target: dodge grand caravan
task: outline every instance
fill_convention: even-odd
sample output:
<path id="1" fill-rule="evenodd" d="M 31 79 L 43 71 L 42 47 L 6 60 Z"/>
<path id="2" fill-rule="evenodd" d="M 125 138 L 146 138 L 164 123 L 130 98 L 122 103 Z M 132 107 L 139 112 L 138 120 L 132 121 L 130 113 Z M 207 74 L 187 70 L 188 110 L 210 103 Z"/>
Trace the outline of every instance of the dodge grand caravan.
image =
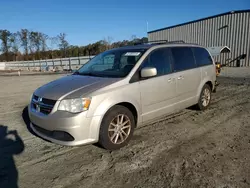
<path id="1" fill-rule="evenodd" d="M 31 122 L 31 128 L 38 136 L 58 144 L 70 146 L 98 143 L 103 147 L 109 150 L 116 150 L 126 145 L 132 137 L 135 128 L 150 121 L 161 116 L 167 115 L 195 105 L 201 110 L 205 110 L 209 106 L 211 99 L 211 93 L 215 90 L 216 74 L 216 69 L 214 61 L 209 53 L 204 47 L 193 44 L 165 43 L 150 43 L 146 44 L 122 47 L 106 51 L 96 56 L 71 75 L 66 76 L 51 82 L 39 88 L 33 93 L 29 107 L 29 115 Z"/>

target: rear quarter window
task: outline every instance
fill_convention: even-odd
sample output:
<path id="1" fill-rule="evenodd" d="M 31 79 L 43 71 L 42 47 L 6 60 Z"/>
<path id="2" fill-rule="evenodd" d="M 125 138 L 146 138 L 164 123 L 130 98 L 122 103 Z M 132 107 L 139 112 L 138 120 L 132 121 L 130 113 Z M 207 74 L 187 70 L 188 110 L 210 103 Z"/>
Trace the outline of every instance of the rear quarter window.
<path id="1" fill-rule="evenodd" d="M 213 63 L 213 61 L 210 55 L 206 49 L 197 47 L 193 47 L 192 49 L 195 57 L 196 63 L 199 66 L 203 66 L 212 65 Z"/>

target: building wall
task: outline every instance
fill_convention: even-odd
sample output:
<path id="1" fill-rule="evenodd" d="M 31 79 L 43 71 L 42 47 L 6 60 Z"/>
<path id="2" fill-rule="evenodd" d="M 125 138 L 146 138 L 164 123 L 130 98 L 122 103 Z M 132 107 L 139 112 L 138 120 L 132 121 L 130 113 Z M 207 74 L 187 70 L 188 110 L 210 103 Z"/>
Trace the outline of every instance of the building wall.
<path id="1" fill-rule="evenodd" d="M 215 57 L 215 60 L 220 62 L 224 64 L 227 60 L 235 58 L 242 54 L 247 54 L 246 60 L 241 60 L 241 66 L 250 66 L 250 10 L 246 11 L 241 11 L 233 13 L 219 15 L 221 16 L 211 17 L 207 19 L 201 19 L 201 20 L 175 26 L 150 32 L 148 34 L 149 41 L 158 40 L 170 40 L 168 41 L 177 40 L 183 40 L 188 43 L 197 43 L 204 46 L 208 47 L 217 46 L 222 46 L 226 45 L 231 49 L 231 53 L 227 54 L 222 54 L 218 57 Z M 235 60 L 232 64 L 232 66 L 236 66 Z"/>

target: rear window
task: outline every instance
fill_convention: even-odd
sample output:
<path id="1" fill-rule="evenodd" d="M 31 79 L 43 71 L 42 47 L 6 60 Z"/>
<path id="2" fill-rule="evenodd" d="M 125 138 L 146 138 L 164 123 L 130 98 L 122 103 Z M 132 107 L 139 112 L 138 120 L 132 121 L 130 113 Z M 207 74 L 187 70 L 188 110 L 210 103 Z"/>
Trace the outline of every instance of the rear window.
<path id="1" fill-rule="evenodd" d="M 213 64 L 213 61 L 210 55 L 206 49 L 197 47 L 193 47 L 192 49 L 196 60 L 196 64 L 199 66 L 204 66 Z"/>
<path id="2" fill-rule="evenodd" d="M 174 70 L 177 71 L 182 71 L 190 69 L 197 67 L 195 61 L 193 53 L 191 49 L 192 48 L 186 47 L 175 47 L 171 48 L 172 53 L 174 62 Z"/>

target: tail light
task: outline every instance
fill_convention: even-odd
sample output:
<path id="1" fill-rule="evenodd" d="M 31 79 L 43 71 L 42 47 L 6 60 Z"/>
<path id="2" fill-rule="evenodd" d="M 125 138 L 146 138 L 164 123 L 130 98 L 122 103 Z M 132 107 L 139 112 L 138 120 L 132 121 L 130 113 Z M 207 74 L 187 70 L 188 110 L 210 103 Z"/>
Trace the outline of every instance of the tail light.
<path id="1" fill-rule="evenodd" d="M 216 72 L 217 77 L 220 73 L 221 69 L 221 64 L 218 62 L 216 62 L 215 70 Z"/>

